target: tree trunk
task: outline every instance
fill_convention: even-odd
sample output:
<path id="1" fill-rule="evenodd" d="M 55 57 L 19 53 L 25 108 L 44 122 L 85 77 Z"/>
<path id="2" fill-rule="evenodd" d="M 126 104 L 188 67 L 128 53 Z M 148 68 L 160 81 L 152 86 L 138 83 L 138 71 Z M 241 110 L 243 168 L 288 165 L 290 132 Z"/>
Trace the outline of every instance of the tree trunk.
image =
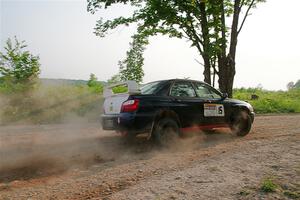
<path id="1" fill-rule="evenodd" d="M 203 55 L 202 58 L 203 56 L 204 64 L 204 73 L 203 71 L 204 78 L 204 82 L 211 85 L 211 69 L 210 71 L 211 67 L 209 58 L 206 57 L 208 56 Z"/>
<path id="2" fill-rule="evenodd" d="M 204 78 L 204 82 L 205 82 L 211 85 L 211 65 L 209 55 L 209 47 L 210 43 L 209 38 L 209 28 L 208 26 L 206 8 L 205 1 L 201 1 L 199 5 L 199 7 L 201 15 L 200 14 L 201 19 L 201 23 L 203 42 L 203 51 L 202 55 L 204 62 L 204 74 L 203 72 Z"/>
<path id="3" fill-rule="evenodd" d="M 238 31 L 238 23 L 240 11 L 240 6 L 241 0 L 235 0 L 234 8 L 233 21 L 232 20 L 231 35 L 230 46 L 228 55 L 225 58 L 223 53 L 223 55 L 219 57 L 219 85 L 221 92 L 226 93 L 227 93 L 229 97 L 232 97 L 233 94 L 232 94 L 234 78 L 236 72 L 235 69 L 235 60 L 237 43 Z"/>
<path id="4" fill-rule="evenodd" d="M 233 94 L 232 93 L 233 85 L 235 73 L 235 63 L 233 59 L 232 59 L 229 54 L 226 58 L 221 58 L 221 60 L 219 60 L 219 87 L 222 93 L 227 93 L 229 97 L 232 97 Z"/>

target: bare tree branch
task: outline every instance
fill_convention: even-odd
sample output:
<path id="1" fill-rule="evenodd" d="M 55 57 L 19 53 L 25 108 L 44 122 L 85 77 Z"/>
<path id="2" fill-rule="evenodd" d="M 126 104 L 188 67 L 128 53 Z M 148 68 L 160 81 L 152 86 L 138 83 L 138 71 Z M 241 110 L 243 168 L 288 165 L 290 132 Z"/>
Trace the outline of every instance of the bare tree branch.
<path id="1" fill-rule="evenodd" d="M 237 34 L 239 35 L 240 31 L 241 31 L 244 24 L 249 13 L 249 12 L 253 5 L 255 1 L 256 0 L 252 0 L 249 6 L 248 7 L 242 22 L 239 29 L 238 30 Z"/>
<path id="2" fill-rule="evenodd" d="M 196 59 L 194 59 L 197 63 L 203 66 L 205 65 Z"/>
<path id="3" fill-rule="evenodd" d="M 201 55 L 203 55 L 203 51 L 201 47 L 198 42 L 197 43 L 197 38 L 195 38 L 196 41 L 192 40 L 193 44 L 194 45 L 195 45 L 198 50 L 199 51 Z M 190 36 L 189 35 L 188 31 L 184 29 L 183 30 L 187 36 L 188 34 L 188 36 L 192 38 L 193 36 L 190 35 Z"/>

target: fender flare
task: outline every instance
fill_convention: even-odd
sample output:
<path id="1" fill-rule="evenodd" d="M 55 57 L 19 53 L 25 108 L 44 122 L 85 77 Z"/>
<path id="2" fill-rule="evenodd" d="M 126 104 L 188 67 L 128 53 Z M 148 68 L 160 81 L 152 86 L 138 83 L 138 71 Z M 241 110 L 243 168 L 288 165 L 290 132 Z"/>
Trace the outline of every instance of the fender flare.
<path id="1" fill-rule="evenodd" d="M 233 106 L 232 105 L 232 110 L 230 114 L 230 123 L 232 119 L 234 114 L 239 111 L 246 111 L 249 115 L 250 113 L 250 111 L 248 107 L 243 104 L 237 104 Z"/>

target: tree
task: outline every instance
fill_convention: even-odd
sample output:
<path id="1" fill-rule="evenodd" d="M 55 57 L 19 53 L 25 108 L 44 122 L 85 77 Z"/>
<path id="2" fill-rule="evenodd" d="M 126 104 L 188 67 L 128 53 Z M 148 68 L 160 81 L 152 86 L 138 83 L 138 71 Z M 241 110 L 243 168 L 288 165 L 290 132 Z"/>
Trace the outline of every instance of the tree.
<path id="1" fill-rule="evenodd" d="M 294 88 L 294 81 L 293 83 L 292 81 L 287 84 L 287 89 L 290 90 Z"/>
<path id="2" fill-rule="evenodd" d="M 107 79 L 108 84 L 111 84 L 109 85 L 114 84 L 122 81 L 121 80 L 120 74 L 117 74 L 113 75 L 108 81 Z"/>
<path id="3" fill-rule="evenodd" d="M 112 85 L 118 83 L 122 81 L 121 79 L 121 75 L 119 74 L 115 74 L 117 75 L 113 75 L 107 82 L 108 82 L 108 85 Z M 128 87 L 123 85 L 120 85 L 112 88 L 113 93 L 123 93 L 128 91 Z M 127 79 L 130 80 L 134 80 L 132 79 Z"/>
<path id="4" fill-rule="evenodd" d="M 22 85 L 27 87 L 25 88 L 31 88 L 36 82 L 40 73 L 40 68 L 39 57 L 33 55 L 28 51 L 24 49 L 28 46 L 25 45 L 25 41 L 19 42 L 15 36 L 14 40 L 14 44 L 10 38 L 6 42 L 6 46 L 4 47 L 5 53 L 0 52 L 0 66 L 1 84 L 4 84 L 12 86 L 17 85 Z"/>
<path id="5" fill-rule="evenodd" d="M 299 90 L 300 86 L 300 79 L 294 84 L 294 88 L 298 88 Z"/>
<path id="6" fill-rule="evenodd" d="M 91 73 L 90 76 L 90 77 L 87 83 L 88 86 L 91 87 L 95 86 L 97 83 L 97 76 L 96 78 L 95 74 Z"/>
<path id="7" fill-rule="evenodd" d="M 90 77 L 87 83 L 88 87 L 92 90 L 91 91 L 98 93 L 102 93 L 103 91 L 103 86 L 98 80 L 95 74 L 91 73 L 90 76 Z"/>
<path id="8" fill-rule="evenodd" d="M 130 49 L 127 53 L 127 58 L 124 60 L 119 62 L 120 70 L 120 79 L 123 81 L 130 80 L 134 80 L 138 83 L 142 82 L 142 79 L 144 75 L 143 68 L 143 61 L 144 63 L 143 53 L 145 49 L 144 45 L 148 44 L 148 40 L 145 38 L 141 37 L 137 35 L 133 37 L 133 41 L 130 45 Z"/>
<path id="9" fill-rule="evenodd" d="M 219 78 L 219 86 L 221 91 L 226 92 L 232 97 L 232 90 L 235 73 L 235 60 L 238 35 L 241 31 L 247 17 L 251 9 L 255 7 L 257 3 L 265 0 L 186 0 L 182 1 L 176 0 L 88 0 L 88 11 L 93 13 L 102 8 L 107 9 L 113 5 L 118 3 L 129 4 L 136 9 L 130 17 L 119 17 L 112 20 L 105 20 L 101 19 L 97 21 L 94 34 L 103 37 L 111 30 L 116 28 L 121 25 L 137 24 L 137 31 L 133 38 L 142 38 L 145 40 L 149 37 L 159 34 L 166 35 L 170 37 L 185 38 L 191 42 L 191 46 L 196 47 L 204 62 L 204 82 L 211 84 L 212 70 L 214 75 L 217 74 Z M 138 57 L 126 58 L 132 60 L 142 59 L 139 55 Z M 144 49 L 139 49 L 137 52 L 142 55 Z M 240 17 L 242 19 L 240 24 L 239 22 Z M 133 54 L 127 54 L 129 57 Z"/>

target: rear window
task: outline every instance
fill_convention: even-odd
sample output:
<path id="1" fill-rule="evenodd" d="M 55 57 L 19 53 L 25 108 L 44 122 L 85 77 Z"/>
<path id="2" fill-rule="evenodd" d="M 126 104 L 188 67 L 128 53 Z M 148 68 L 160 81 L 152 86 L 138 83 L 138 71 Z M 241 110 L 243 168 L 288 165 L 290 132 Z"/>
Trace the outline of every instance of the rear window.
<path id="1" fill-rule="evenodd" d="M 158 82 L 153 82 L 146 84 L 140 88 L 141 92 L 141 94 L 150 94 L 163 95 L 161 91 L 165 89 L 163 88 L 166 88 L 166 81 L 156 81 Z M 166 93 L 167 95 L 167 90 Z"/>

